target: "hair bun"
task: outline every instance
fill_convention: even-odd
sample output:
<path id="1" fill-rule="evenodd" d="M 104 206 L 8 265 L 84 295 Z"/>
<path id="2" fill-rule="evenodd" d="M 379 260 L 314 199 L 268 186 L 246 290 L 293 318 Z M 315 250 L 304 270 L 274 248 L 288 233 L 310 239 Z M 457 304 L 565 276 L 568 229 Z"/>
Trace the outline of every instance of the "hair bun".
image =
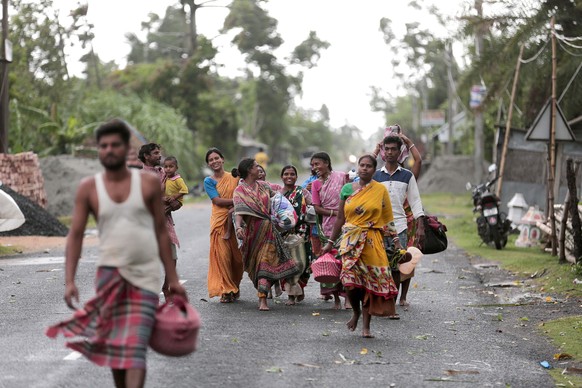
<path id="1" fill-rule="evenodd" d="M 232 176 L 236 178 L 240 176 L 239 172 L 237 168 L 233 168 L 231 171 Z"/>

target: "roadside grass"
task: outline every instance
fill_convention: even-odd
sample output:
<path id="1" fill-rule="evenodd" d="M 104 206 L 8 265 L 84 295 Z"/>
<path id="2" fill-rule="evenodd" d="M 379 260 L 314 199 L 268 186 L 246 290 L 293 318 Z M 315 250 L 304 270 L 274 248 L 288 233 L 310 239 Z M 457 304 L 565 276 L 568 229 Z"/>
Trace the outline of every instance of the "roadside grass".
<path id="1" fill-rule="evenodd" d="M 6 246 L 0 245 L 0 256 L 5 256 L 14 255 L 22 252 L 22 249 L 17 246 Z"/>
<path id="2" fill-rule="evenodd" d="M 58 217 L 58 219 L 62 224 L 69 228 L 71 227 L 72 220 L 72 216 L 62 216 Z M 93 216 L 91 214 L 87 220 L 86 229 L 94 229 L 97 227 L 96 222 Z"/>
<path id="3" fill-rule="evenodd" d="M 515 273 L 521 277 L 530 278 L 535 285 L 545 292 L 561 294 L 565 296 L 582 296 L 582 287 L 574 288 L 573 283 L 574 278 L 581 275 L 576 273 L 575 266 L 568 264 L 558 264 L 558 258 L 543 252 L 539 247 L 523 248 L 516 247 L 514 243 L 518 236 L 511 235 L 506 246 L 501 250 L 497 250 L 493 247 L 482 244 L 481 240 L 478 235 L 475 220 L 475 216 L 472 212 L 472 203 L 470 195 L 442 193 L 426 194 L 422 196 L 423 204 L 430 214 L 438 215 L 439 219 L 448 229 L 447 236 L 457 246 L 465 251 L 470 257 L 480 257 L 500 263 L 503 268 Z"/>
<path id="4" fill-rule="evenodd" d="M 549 371 L 557 384 L 563 384 L 563 386 L 571 386 L 582 387 L 582 375 L 578 374 L 570 374 L 567 370 L 568 364 L 559 365 L 561 363 L 569 360 L 560 361 L 558 356 L 570 355 L 574 360 L 582 360 L 582 316 L 578 316 L 574 316 L 562 318 L 548 322 L 539 328 L 543 333 L 551 338 L 553 343 L 559 349 L 560 353 L 556 355 L 551 363 L 554 367 Z"/>
<path id="5" fill-rule="evenodd" d="M 558 258 L 542 252 L 541 248 L 517 248 L 514 243 L 518 236 L 511 235 L 505 248 L 499 250 L 482 244 L 476 230 L 475 217 L 472 212 L 473 207 L 470 195 L 442 193 L 422 195 L 423 204 L 429 213 L 438 216 L 440 221 L 447 226 L 449 239 L 470 256 L 482 258 L 498 262 L 505 269 L 515 273 L 521 278 L 528 278 L 540 291 L 556 294 L 565 297 L 582 297 L 582 291 L 580 287 L 574 289 L 573 278 L 581 276 L 580 270 L 576 271 L 576 266 L 569 264 L 558 264 Z M 546 322 L 539 328 L 542 333 L 550 338 L 562 353 L 567 353 L 577 362 L 582 360 L 582 316 L 571 316 Z M 564 367 L 559 366 L 560 360 L 546 360 L 555 366 L 548 371 L 554 380 L 557 386 L 573 386 L 582 387 L 582 375 L 578 374 L 563 373 Z"/>

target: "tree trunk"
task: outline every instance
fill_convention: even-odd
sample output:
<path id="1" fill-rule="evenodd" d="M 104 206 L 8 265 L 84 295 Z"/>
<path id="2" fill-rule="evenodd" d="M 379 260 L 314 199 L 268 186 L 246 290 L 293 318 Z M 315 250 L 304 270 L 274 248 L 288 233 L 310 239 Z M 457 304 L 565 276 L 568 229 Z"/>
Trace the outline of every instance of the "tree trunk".
<path id="1" fill-rule="evenodd" d="M 582 227 L 577 205 L 579 201 L 577 193 L 575 168 L 573 166 L 573 161 L 570 157 L 567 161 L 567 165 L 566 174 L 570 200 L 569 207 L 570 215 L 572 218 L 572 223 L 574 246 L 573 253 L 577 263 L 580 263 L 582 259 Z"/>
<path id="2" fill-rule="evenodd" d="M 203 6 L 195 4 L 195 0 L 182 0 L 182 4 L 188 5 L 189 11 L 189 23 L 188 28 L 189 28 L 188 32 L 189 44 L 188 56 L 191 57 L 195 55 L 197 48 L 197 34 L 196 17 L 196 13 L 197 9 Z"/>

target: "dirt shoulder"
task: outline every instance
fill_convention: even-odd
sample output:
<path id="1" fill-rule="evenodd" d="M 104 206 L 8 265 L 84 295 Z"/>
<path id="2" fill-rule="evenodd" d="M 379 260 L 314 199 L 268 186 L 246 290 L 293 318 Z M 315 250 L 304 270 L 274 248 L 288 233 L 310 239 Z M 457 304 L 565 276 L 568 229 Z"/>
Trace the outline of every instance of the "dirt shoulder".
<path id="1" fill-rule="evenodd" d="M 10 248 L 17 253 L 23 254 L 42 253 L 55 250 L 60 251 L 64 251 L 66 241 L 66 237 L 27 236 L 10 236 L 8 237 L 0 237 L 0 246 Z M 83 244 L 85 246 L 93 246 L 97 245 L 98 237 L 93 235 L 90 235 L 85 237 Z"/>

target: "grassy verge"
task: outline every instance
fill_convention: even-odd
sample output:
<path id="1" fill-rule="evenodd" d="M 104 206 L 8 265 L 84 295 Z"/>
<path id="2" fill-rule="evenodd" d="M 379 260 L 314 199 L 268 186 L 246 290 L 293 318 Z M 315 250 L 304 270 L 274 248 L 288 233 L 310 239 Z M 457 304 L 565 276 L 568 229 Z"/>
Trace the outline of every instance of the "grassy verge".
<path id="1" fill-rule="evenodd" d="M 64 225 L 69 228 L 71 227 L 72 220 L 72 216 L 62 216 L 57 219 Z M 96 222 L 93 216 L 90 215 L 89 217 L 86 225 L 86 229 L 93 229 L 97 227 Z"/>
<path id="2" fill-rule="evenodd" d="M 563 265 L 558 263 L 558 258 L 545 253 L 538 247 L 526 248 L 520 248 L 515 246 L 516 235 L 511 235 L 506 247 L 501 250 L 482 244 L 477 232 L 470 194 L 433 194 L 423 195 L 423 204 L 430 213 L 439 216 L 439 220 L 447 226 L 449 239 L 471 256 L 477 256 L 501 263 L 503 268 L 513 272 L 522 277 L 529 277 L 535 274 L 540 277 L 534 279 L 534 283 L 546 292 L 561 294 L 565 296 L 582 296 L 582 287 L 578 286 L 574 288 L 573 279 L 581 276 L 576 270 L 575 266 L 568 264 Z"/>
<path id="3" fill-rule="evenodd" d="M 536 273 L 535 279 L 529 279 L 541 291 L 559 295 L 563 297 L 582 297 L 582 287 L 573 285 L 573 278 L 581 278 L 580 272 L 576 270 L 576 266 L 558 263 L 558 258 L 542 252 L 540 248 L 519 248 L 514 245 L 517 236 L 512 235 L 504 249 L 500 250 L 482 244 L 477 232 L 473 214 L 471 197 L 468 193 L 464 195 L 436 194 L 423 195 L 423 204 L 430 213 L 438 216 L 440 221 L 444 223 L 448 229 L 447 235 L 454 244 L 465 251 L 470 256 L 477 256 L 500 263 L 503 268 L 513 272 L 522 278 L 530 278 Z M 574 361 L 582 361 L 582 316 L 572 316 L 546 322 L 540 327 L 540 331 L 549 337 L 560 351 L 571 356 Z M 546 360 L 556 367 L 548 371 L 558 386 L 573 386 L 582 387 L 582 374 L 563 373 L 567 364 L 560 365 L 560 360 Z"/>
<path id="4" fill-rule="evenodd" d="M 549 371 L 557 385 L 582 387 L 582 375 L 569 373 L 568 368 L 568 362 L 561 365 L 559 360 L 560 356 L 568 360 L 570 355 L 573 360 L 582 360 L 582 316 L 573 316 L 571 317 L 563 318 L 548 322 L 539 327 L 543 333 L 551 338 L 553 342 L 560 352 L 553 358 L 555 359 L 552 363 L 555 367 Z"/>
<path id="5" fill-rule="evenodd" d="M 14 255 L 22 252 L 21 248 L 20 248 L 17 246 L 4 246 L 0 245 L 0 256 L 5 256 Z"/>

